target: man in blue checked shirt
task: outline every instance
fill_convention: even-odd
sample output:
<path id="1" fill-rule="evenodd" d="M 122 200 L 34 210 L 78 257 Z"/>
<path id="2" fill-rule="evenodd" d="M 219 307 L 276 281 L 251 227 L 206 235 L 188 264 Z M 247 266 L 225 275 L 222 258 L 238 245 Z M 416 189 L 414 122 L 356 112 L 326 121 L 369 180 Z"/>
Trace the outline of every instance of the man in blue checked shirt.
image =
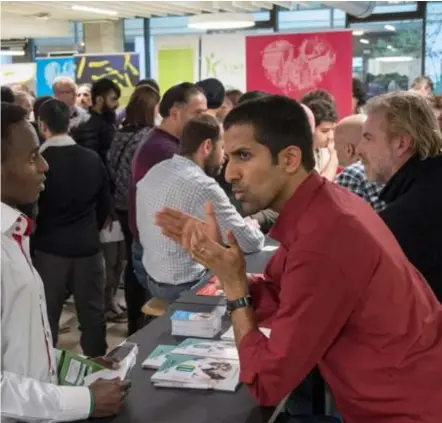
<path id="1" fill-rule="evenodd" d="M 380 212 L 386 207 L 385 203 L 379 199 L 379 195 L 383 188 L 382 184 L 371 182 L 367 180 L 364 167 L 356 151 L 356 148 L 362 137 L 362 130 L 366 117 L 363 115 L 351 115 L 341 120 L 338 124 L 335 131 L 335 148 L 337 152 L 339 163 L 345 169 L 336 177 L 335 182 L 348 189 L 362 198 L 370 204 L 376 212 Z"/>
<path id="2" fill-rule="evenodd" d="M 136 207 L 137 225 L 143 250 L 143 264 L 147 272 L 147 287 L 152 296 L 171 302 L 198 283 L 207 271 L 201 264 L 197 263 L 183 247 L 163 234 L 155 222 L 155 215 L 165 207 L 178 210 L 189 215 L 204 219 L 206 213 L 205 206 L 209 201 L 213 206 L 213 211 L 219 223 L 222 235 L 229 229 L 233 232 L 244 254 L 258 252 L 264 245 L 264 236 L 255 220 L 249 219 L 245 220 L 231 203 L 227 195 L 213 178 L 219 174 L 224 161 L 224 149 L 223 130 L 216 118 L 206 114 L 190 120 L 185 126 L 180 139 L 180 153 L 152 167 L 137 184 L 136 197 Z"/>

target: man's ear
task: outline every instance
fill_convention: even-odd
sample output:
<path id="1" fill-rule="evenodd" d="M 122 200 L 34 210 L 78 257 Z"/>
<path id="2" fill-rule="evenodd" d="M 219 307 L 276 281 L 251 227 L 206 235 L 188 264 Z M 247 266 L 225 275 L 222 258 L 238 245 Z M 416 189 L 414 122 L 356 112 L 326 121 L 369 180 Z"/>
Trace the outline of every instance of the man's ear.
<path id="1" fill-rule="evenodd" d="M 406 154 L 409 153 L 412 148 L 412 138 L 411 136 L 406 134 L 401 134 L 403 135 L 398 135 L 391 141 L 393 149 L 395 153 L 396 157 L 402 157 Z"/>
<path id="2" fill-rule="evenodd" d="M 280 152 L 278 156 L 278 161 L 280 166 L 282 166 L 286 173 L 291 174 L 295 174 L 299 169 L 301 165 L 302 157 L 302 153 L 299 147 L 295 146 L 289 146 Z"/>

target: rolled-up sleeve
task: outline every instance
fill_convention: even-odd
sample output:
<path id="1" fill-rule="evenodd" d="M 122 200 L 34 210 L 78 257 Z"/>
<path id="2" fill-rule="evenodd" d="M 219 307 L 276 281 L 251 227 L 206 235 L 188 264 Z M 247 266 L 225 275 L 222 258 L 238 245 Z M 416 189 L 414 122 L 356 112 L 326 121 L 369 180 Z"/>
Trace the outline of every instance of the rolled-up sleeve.
<path id="1" fill-rule="evenodd" d="M 4 371 L 1 375 L 1 398 L 2 402 L 1 413 L 2 421 L 7 418 L 19 421 L 47 423 L 56 422 L 82 420 L 88 418 L 91 411 L 91 394 L 89 389 L 85 387 L 64 387 L 53 384 L 40 382 L 34 379 L 23 377 L 14 373 Z"/>
<path id="2" fill-rule="evenodd" d="M 336 337 L 353 309 L 360 294 L 360 285 L 345 274 L 341 268 L 324 255 L 299 251 L 289 254 L 285 271 L 281 281 L 281 287 L 279 295 L 279 307 L 271 325 L 272 332 L 269 340 L 257 330 L 249 333 L 242 340 L 239 346 L 239 353 L 241 369 L 241 380 L 249 386 L 252 394 L 262 406 L 275 406 L 287 395 L 292 392 L 318 362 Z"/>

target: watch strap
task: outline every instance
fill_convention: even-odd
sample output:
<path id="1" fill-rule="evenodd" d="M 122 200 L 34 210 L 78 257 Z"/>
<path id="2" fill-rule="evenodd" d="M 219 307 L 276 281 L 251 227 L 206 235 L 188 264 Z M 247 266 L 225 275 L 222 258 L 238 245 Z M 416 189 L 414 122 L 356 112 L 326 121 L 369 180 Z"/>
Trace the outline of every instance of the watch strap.
<path id="1" fill-rule="evenodd" d="M 229 315 L 234 311 L 241 308 L 247 308 L 252 306 L 252 299 L 251 295 L 247 295 L 247 296 L 242 297 L 232 301 L 226 301 L 226 308 Z"/>

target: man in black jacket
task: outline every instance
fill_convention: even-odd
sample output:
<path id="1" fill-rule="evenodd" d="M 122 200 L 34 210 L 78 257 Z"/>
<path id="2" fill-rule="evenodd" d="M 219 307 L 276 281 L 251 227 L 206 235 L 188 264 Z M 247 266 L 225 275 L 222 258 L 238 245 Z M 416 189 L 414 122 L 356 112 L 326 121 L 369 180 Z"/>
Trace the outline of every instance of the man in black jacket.
<path id="1" fill-rule="evenodd" d="M 46 189 L 40 196 L 36 230 L 33 241 L 35 252 L 35 266 L 41 275 L 45 288 L 49 320 L 55 346 L 58 338 L 58 326 L 67 289 L 73 293 L 81 330 L 80 342 L 84 353 L 92 357 L 105 355 L 106 349 L 106 330 L 104 314 L 104 286 L 103 263 L 99 235 L 111 210 L 111 200 L 107 175 L 104 165 L 96 153 L 80 146 L 67 134 L 69 123 L 69 108 L 63 103 L 54 99 L 45 102 L 39 109 L 39 119 L 40 131 L 46 140 L 40 148 L 40 152 L 49 165 L 46 183 Z"/>
<path id="2" fill-rule="evenodd" d="M 442 137 L 435 116 L 425 98 L 420 94 L 409 92 L 394 92 L 376 97 L 367 104 L 366 110 L 368 117 L 364 125 L 363 139 L 356 148 L 364 164 L 367 176 L 370 180 L 387 184 L 379 197 L 389 205 L 380 214 L 395 236 L 408 258 L 424 276 L 442 303 Z"/>
<path id="3" fill-rule="evenodd" d="M 121 93 L 120 88 L 112 81 L 106 78 L 102 78 L 93 84 L 91 90 L 92 106 L 89 110 L 89 115 L 77 125 L 72 127 L 70 131 L 71 136 L 80 146 L 91 149 L 97 152 L 106 164 L 107 154 L 114 136 L 116 129 L 116 111 Z"/>

